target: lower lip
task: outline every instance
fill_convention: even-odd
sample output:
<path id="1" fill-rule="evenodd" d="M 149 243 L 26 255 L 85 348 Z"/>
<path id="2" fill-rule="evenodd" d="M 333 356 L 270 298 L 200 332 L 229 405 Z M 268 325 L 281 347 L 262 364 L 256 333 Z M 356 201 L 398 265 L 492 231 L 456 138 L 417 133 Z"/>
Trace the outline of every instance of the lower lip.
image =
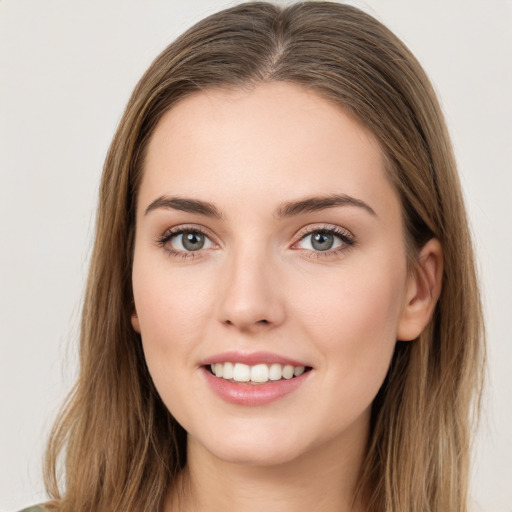
<path id="1" fill-rule="evenodd" d="M 277 381 L 269 381 L 263 384 L 254 384 L 233 382 L 225 379 L 214 376 L 210 371 L 203 367 L 202 370 L 206 380 L 213 391 L 222 399 L 227 402 L 238 405 L 251 406 L 264 405 L 277 400 L 291 393 L 301 386 L 308 378 L 311 371 L 308 371 L 299 376 L 288 380 L 284 379 Z"/>

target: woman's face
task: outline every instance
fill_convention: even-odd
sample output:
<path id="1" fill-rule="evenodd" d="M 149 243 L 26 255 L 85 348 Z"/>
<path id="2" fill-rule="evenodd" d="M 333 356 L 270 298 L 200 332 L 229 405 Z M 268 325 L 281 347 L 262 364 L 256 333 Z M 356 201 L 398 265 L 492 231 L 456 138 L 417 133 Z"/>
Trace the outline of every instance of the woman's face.
<path id="1" fill-rule="evenodd" d="M 247 91 L 205 91 L 183 100 L 163 116 L 150 141 L 138 198 L 133 276 L 135 310 L 131 322 L 141 335 L 148 368 L 164 403 L 189 434 L 190 444 L 226 461 L 256 464 L 274 464 L 290 461 L 316 450 L 364 445 L 368 430 L 370 406 L 386 374 L 402 322 L 409 284 L 399 198 L 386 176 L 382 152 L 373 136 L 358 122 L 316 94 L 290 84 L 269 83 Z"/>

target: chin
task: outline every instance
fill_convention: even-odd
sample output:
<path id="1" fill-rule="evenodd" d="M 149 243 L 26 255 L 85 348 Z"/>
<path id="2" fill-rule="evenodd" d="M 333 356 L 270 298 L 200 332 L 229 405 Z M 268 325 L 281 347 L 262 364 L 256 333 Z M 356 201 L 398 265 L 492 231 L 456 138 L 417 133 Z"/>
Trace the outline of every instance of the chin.
<path id="1" fill-rule="evenodd" d="M 295 460 L 300 454 L 296 447 L 293 451 L 267 445 L 250 446 L 246 445 L 235 449 L 231 448 L 224 450 L 218 448 L 212 451 L 213 455 L 227 463 L 249 466 L 258 466 L 262 467 L 277 466 L 289 463 Z"/>
<path id="2" fill-rule="evenodd" d="M 199 447 L 204 449 L 216 458 L 228 463 L 251 466 L 275 466 L 288 463 L 300 457 L 308 448 L 299 442 L 296 435 L 292 435 L 284 430 L 284 436 L 280 433 L 276 435 L 276 431 L 263 432 L 248 428 L 243 429 L 239 428 L 235 430 L 228 429 L 215 435 L 209 437 L 205 440 L 189 436 L 189 448 L 195 449 Z"/>

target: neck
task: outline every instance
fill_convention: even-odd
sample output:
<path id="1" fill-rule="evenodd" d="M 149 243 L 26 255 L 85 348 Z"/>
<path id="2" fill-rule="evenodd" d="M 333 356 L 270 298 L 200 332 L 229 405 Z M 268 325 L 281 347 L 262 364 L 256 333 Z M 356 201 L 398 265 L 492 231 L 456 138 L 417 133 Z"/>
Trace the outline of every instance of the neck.
<path id="1" fill-rule="evenodd" d="M 169 494 L 164 508 L 165 512 L 225 512 L 225 510 L 251 512 L 299 512 L 317 510 L 325 512 L 361 512 L 362 508 L 353 502 L 367 439 L 367 430 L 362 432 L 359 428 L 355 436 L 346 436 L 310 450 L 291 461 L 272 466 L 237 464 L 219 459 L 190 436 L 188 442 L 188 462 Z"/>

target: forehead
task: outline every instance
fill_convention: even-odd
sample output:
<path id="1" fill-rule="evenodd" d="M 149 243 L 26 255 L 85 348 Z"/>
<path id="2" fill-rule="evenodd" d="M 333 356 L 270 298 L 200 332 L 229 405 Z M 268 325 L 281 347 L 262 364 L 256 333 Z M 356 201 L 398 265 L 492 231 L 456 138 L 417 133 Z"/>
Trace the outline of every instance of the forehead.
<path id="1" fill-rule="evenodd" d="M 164 115 L 157 126 L 149 143 L 140 193 L 141 202 L 150 202 L 156 194 L 184 194 L 188 196 L 200 196 L 211 201 L 217 199 L 234 201 L 248 193 L 253 195 L 262 194 L 268 200 L 275 196 L 276 201 L 282 199 L 283 194 L 295 197 L 317 194 L 335 193 L 355 195 L 363 195 L 365 200 L 375 201 L 384 207 L 387 200 L 396 198 L 393 188 L 387 179 L 383 153 L 375 137 L 359 122 L 340 108 L 313 92 L 292 84 L 278 82 L 259 85 L 250 90 L 211 90 L 195 94 L 181 101 Z"/>

